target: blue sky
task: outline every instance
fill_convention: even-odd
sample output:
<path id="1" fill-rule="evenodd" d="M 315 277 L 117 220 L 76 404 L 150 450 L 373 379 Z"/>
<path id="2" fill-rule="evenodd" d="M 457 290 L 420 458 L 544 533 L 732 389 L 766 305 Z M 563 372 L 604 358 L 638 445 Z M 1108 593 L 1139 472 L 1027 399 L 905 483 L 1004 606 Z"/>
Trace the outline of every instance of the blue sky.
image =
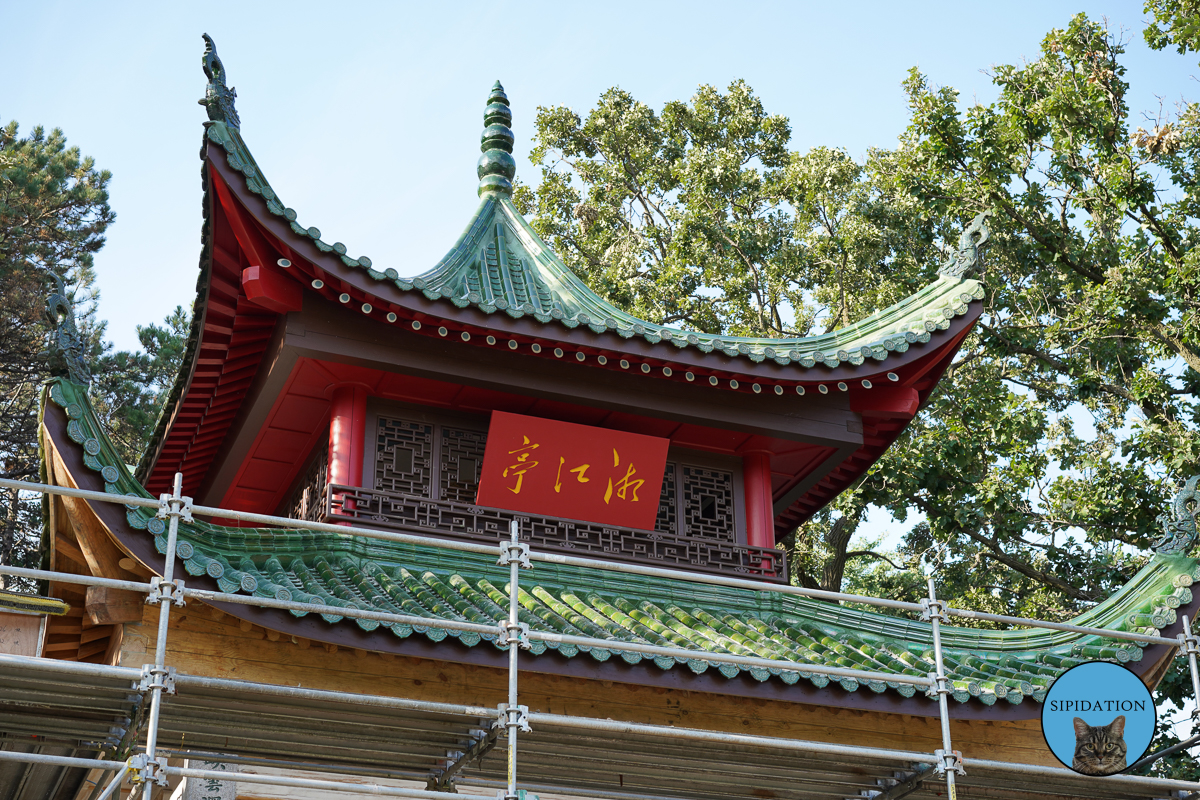
<path id="1" fill-rule="evenodd" d="M 563 104 L 585 113 L 605 89 L 618 85 L 653 106 L 690 96 L 702 82 L 722 87 L 744 77 L 772 111 L 792 120 L 794 149 L 840 145 L 859 158 L 870 146 L 892 146 L 908 119 L 900 84 L 910 66 L 919 66 L 935 83 L 957 87 L 965 99 L 991 100 L 995 90 L 981 69 L 1036 57 L 1042 36 L 1081 10 L 1127 30 L 1134 107 L 1154 111 L 1161 95 L 1170 104 L 1194 92 L 1195 59 L 1145 49 L 1140 2 L 872 3 L 461 3 L 449 4 L 355 3 L 19 3 L 1 0 L 0 11 L 0 120 L 63 127 L 71 142 L 115 174 L 110 188 L 117 220 L 96 262 L 102 297 L 100 311 L 118 348 L 136 347 L 135 325 L 157 320 L 194 297 L 201 219 L 198 151 L 204 118 L 201 32 L 212 34 L 237 94 L 243 134 L 278 195 L 308 224 L 378 264 L 412 276 L 428 268 L 452 245 L 476 204 L 474 171 L 484 101 L 493 80 L 502 79 L 513 104 L 519 176 L 537 180 L 526 156 L 537 106 Z"/>

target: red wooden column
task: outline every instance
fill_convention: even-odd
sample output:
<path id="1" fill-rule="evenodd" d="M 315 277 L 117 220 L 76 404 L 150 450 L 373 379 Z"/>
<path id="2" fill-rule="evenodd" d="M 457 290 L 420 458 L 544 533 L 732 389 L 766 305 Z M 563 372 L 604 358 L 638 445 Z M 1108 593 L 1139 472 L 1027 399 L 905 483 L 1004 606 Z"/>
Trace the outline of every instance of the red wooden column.
<path id="1" fill-rule="evenodd" d="M 362 486 L 363 466 L 366 443 L 365 439 L 367 391 L 364 387 L 356 385 L 343 385 L 336 388 L 332 396 L 329 436 L 329 483 L 357 487 Z"/>
<path id="2" fill-rule="evenodd" d="M 743 475 L 747 528 L 747 545 L 771 548 L 775 547 L 772 500 L 770 461 L 769 453 L 764 452 L 754 452 L 743 455 Z"/>

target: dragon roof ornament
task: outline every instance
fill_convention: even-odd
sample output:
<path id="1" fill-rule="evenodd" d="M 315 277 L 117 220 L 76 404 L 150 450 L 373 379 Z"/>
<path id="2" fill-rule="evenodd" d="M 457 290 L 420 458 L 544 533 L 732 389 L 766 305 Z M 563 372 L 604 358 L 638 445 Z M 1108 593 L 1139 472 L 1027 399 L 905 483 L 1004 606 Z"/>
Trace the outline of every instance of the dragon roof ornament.
<path id="1" fill-rule="evenodd" d="M 1189 479 L 1172 500 L 1169 510 L 1159 515 L 1158 520 L 1163 530 L 1159 537 L 1152 542 L 1151 546 L 1155 552 L 1162 554 L 1187 554 L 1193 547 L 1197 541 L 1196 509 L 1200 496 L 1197 487 L 1200 476 L 1196 476 Z"/>
<path id="2" fill-rule="evenodd" d="M 62 376 L 75 383 L 84 386 L 90 385 L 91 375 L 84 354 L 83 342 L 76 325 L 73 303 L 67 295 L 63 278 L 53 271 L 46 270 L 47 275 L 55 282 L 56 290 L 47 297 L 45 308 L 45 316 L 50 327 L 48 349 L 42 354 L 48 358 L 50 375 Z"/>
<path id="3" fill-rule="evenodd" d="M 240 129 L 240 120 L 235 107 L 236 90 L 227 86 L 225 69 L 216 49 L 213 39 L 206 32 L 203 36 L 206 46 L 202 61 L 203 71 L 209 79 L 205 95 L 198 103 L 205 106 L 210 120 L 223 122 L 231 128 Z"/>
<path id="4" fill-rule="evenodd" d="M 940 276 L 968 278 L 982 266 L 981 255 L 982 248 L 988 243 L 990 236 L 985 220 L 993 213 L 989 210 L 977 215 L 961 235 L 956 252 L 951 257 L 937 272 Z"/>

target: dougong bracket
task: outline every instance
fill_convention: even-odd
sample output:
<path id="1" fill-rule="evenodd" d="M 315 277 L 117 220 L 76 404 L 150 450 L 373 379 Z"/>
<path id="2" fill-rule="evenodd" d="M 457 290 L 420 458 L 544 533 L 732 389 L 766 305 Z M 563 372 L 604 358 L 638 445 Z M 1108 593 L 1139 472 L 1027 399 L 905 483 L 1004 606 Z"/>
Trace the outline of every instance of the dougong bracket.
<path id="1" fill-rule="evenodd" d="M 225 68 L 217 53 L 213 39 L 206 32 L 203 36 L 206 46 L 202 61 L 203 71 L 209 79 L 204 98 L 198 101 L 201 105 L 205 106 L 210 120 L 224 122 L 228 127 L 240 129 L 240 120 L 235 107 L 236 90 L 227 86 Z"/>

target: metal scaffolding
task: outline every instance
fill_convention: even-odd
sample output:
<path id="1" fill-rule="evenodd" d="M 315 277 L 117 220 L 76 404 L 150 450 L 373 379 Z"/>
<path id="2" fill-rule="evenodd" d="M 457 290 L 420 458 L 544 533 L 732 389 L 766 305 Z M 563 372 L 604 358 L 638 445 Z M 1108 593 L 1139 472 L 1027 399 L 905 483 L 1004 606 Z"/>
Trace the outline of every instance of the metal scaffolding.
<path id="1" fill-rule="evenodd" d="M 954 609 L 937 597 L 933 579 L 928 580 L 928 598 L 914 603 L 533 551 L 520 538 L 516 520 L 500 547 L 197 506 L 181 494 L 182 476 L 177 473 L 173 492 L 156 500 L 0 479 L 0 487 L 157 509 L 158 517 L 168 521 L 164 574 L 144 583 L 0 565 L 0 574 L 140 592 L 160 608 L 153 663 L 139 669 L 0 654 L 0 672 L 53 708 L 52 687 L 67 687 L 101 710 L 133 691 L 148 702 L 144 748 L 123 762 L 0 750 L 0 760 L 92 769 L 113 773 L 95 800 L 115 799 L 126 782 L 132 785 L 128 800 L 150 800 L 155 786 L 168 787 L 171 778 L 200 778 L 392 797 L 471 800 L 522 800 L 525 792 L 552 792 L 618 800 L 677 800 L 723 796 L 709 775 L 719 772 L 688 749 L 700 745 L 717 753 L 738 753 L 741 764 L 770 780 L 814 781 L 843 764 L 875 772 L 875 783 L 850 794 L 885 800 L 910 796 L 930 780 L 942 783 L 949 800 L 968 773 L 1000 788 L 1036 777 L 1039 787 L 1111 798 L 1200 797 L 1200 783 L 1131 776 L 1088 778 L 1065 769 L 970 758 L 953 749 L 947 696 L 951 692 L 943 661 L 941 624 L 954 617 L 1073 632 L 1178 648 L 1177 655 L 1186 657 L 1195 696 L 1200 697 L 1199 641 L 1186 617 L 1176 638 Z M 827 743 L 534 712 L 519 703 L 519 652 L 535 640 L 658 656 L 916 685 L 937 701 L 942 747 L 932 753 Z M 931 626 L 935 673 L 913 676 L 534 631 L 518 619 L 520 572 L 542 562 L 862 604 L 918 613 Z M 166 664 L 170 611 L 190 598 L 495 635 L 508 647 L 508 700 L 493 708 L 185 675 Z M 179 524 L 199 515 L 494 555 L 509 569 L 508 618 L 498 626 L 313 604 L 190 588 L 173 576 Z M 405 733 L 382 732 L 377 740 L 354 739 L 313 749 L 323 761 L 296 760 L 285 735 L 258 747 L 258 756 L 202 752 L 159 744 L 167 698 L 192 698 L 194 712 L 184 699 L 177 717 L 201 718 L 204 709 L 223 702 L 253 710 L 256 704 L 291 702 L 299 708 L 338 708 L 351 725 L 401 719 Z M 226 766 L 244 764 L 426 782 L 423 789 L 225 770 L 169 766 L 168 756 L 200 757 Z M 602 758 L 621 759 L 633 776 L 657 771 L 669 795 L 598 789 L 587 784 L 588 764 L 599 770 Z M 503 741 L 507 773 L 504 782 L 463 772 L 480 761 Z M 439 745 L 447 755 L 432 773 L 390 767 L 400 755 L 415 756 Z M 42 720 L 62 740 L 83 730 L 70 719 L 80 702 L 62 705 L 62 716 Z M 517 754 L 521 742 L 523 769 L 540 780 L 519 780 Z M 770 762 L 787 754 L 789 769 L 771 773 Z M 557 763 L 565 753 L 575 754 L 577 766 L 567 770 Z M 473 786 L 496 794 L 462 794 L 459 787 Z M 663 765 L 679 767 L 672 780 L 662 780 Z M 354 747 L 362 755 L 355 764 L 344 756 Z M 27 733 L 11 721 L 7 729 Z"/>

